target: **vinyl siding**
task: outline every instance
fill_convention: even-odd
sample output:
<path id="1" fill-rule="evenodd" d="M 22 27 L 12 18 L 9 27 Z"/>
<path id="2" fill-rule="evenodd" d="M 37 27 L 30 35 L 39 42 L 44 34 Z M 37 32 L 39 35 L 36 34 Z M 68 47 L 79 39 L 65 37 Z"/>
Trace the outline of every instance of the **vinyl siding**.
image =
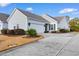
<path id="1" fill-rule="evenodd" d="M 0 20 L 0 30 L 4 29 L 3 28 L 3 24 Z"/>
<path id="2" fill-rule="evenodd" d="M 37 33 L 44 33 L 45 29 L 44 25 L 45 23 L 44 22 L 34 21 L 33 18 L 29 18 L 28 16 L 28 23 L 30 23 L 30 26 L 27 28 L 31 29 L 29 28 L 36 29 Z"/>
<path id="3" fill-rule="evenodd" d="M 66 18 L 65 18 L 58 24 L 58 28 L 61 29 L 69 29 L 69 25 L 67 21 L 66 22 Z"/>
<path id="4" fill-rule="evenodd" d="M 50 26 L 51 25 L 55 24 L 56 25 L 56 29 L 52 31 L 57 31 L 58 30 L 57 27 L 58 29 L 57 22 L 56 20 L 52 18 L 47 15 L 43 15 L 42 17 L 48 21 L 49 21 Z M 49 30 L 49 26 L 48 25 L 48 30 L 51 31 L 53 30 Z"/>
<path id="5" fill-rule="evenodd" d="M 10 18 L 9 17 L 8 24 L 8 28 L 10 29 L 14 29 L 14 26 L 17 26 L 18 23 L 19 27 L 20 28 L 26 30 L 27 30 L 27 17 L 22 13 L 18 10 L 16 8 L 16 10 Z"/>

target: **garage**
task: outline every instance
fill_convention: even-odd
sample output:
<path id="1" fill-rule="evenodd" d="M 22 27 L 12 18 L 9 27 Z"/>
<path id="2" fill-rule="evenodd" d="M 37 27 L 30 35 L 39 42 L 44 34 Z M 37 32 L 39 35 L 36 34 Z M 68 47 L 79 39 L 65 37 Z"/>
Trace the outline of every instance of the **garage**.
<path id="1" fill-rule="evenodd" d="M 43 22 L 39 22 L 30 20 L 29 22 L 30 24 L 29 29 L 32 29 L 30 28 L 35 29 L 36 29 L 37 33 L 44 33 L 45 29 L 44 24 Z"/>

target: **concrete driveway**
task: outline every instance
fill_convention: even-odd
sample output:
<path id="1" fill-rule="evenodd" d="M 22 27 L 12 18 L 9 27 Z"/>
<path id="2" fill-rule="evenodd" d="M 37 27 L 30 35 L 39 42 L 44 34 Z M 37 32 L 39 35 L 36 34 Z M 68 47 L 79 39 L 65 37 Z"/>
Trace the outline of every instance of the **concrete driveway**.
<path id="1" fill-rule="evenodd" d="M 64 56 L 62 55 L 66 56 L 77 55 L 75 56 L 79 55 L 79 34 L 77 33 L 61 33 L 63 34 L 55 33 L 51 33 L 53 34 L 50 33 L 48 34 L 42 34 L 45 38 L 37 42 L 32 43 L 27 45 L 25 45 L 15 48 L 2 52 L 0 52 L 0 55 L 5 56 Z"/>

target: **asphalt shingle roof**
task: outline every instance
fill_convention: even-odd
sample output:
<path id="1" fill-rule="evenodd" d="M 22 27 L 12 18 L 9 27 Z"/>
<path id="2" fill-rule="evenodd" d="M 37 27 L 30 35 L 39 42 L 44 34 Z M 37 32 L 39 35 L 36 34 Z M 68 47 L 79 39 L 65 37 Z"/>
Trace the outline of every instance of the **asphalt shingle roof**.
<path id="1" fill-rule="evenodd" d="M 53 17 L 49 15 L 47 15 L 57 21 L 59 23 L 63 20 L 65 19 L 63 18 L 67 16 L 63 16 Z M 68 20 L 67 19 L 67 21 L 68 21 Z"/>
<path id="2" fill-rule="evenodd" d="M 57 16 L 59 17 L 54 17 L 56 21 L 58 21 L 59 24 L 63 19 L 64 21 L 64 17 L 66 16 Z"/>
<path id="3" fill-rule="evenodd" d="M 25 15 L 29 17 L 35 18 L 35 20 L 42 22 L 44 22 L 48 23 L 48 21 L 46 20 L 41 16 L 35 14 L 28 11 L 27 11 L 20 9 L 16 8 Z M 33 20 L 34 20 L 34 19 L 33 18 Z"/>
<path id="4" fill-rule="evenodd" d="M 8 14 L 0 13 L 0 20 L 3 22 L 7 22 L 7 18 L 10 16 Z"/>

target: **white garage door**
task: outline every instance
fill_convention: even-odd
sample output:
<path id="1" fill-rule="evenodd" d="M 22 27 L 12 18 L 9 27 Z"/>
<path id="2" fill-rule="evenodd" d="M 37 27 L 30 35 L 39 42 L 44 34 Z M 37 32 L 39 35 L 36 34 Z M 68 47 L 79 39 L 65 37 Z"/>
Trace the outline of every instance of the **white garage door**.
<path id="1" fill-rule="evenodd" d="M 45 29 L 45 28 L 43 24 L 37 24 L 31 23 L 29 28 L 31 28 L 36 29 L 37 33 L 44 33 Z"/>

